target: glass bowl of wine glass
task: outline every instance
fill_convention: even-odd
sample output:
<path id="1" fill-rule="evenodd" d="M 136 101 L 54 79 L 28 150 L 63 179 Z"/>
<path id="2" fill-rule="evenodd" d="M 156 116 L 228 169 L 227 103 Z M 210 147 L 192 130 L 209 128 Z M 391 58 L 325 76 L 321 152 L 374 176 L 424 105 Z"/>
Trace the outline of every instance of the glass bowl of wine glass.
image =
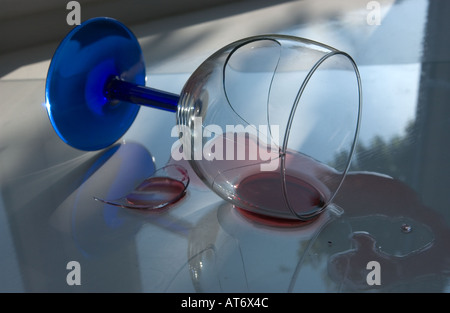
<path id="1" fill-rule="evenodd" d="M 177 113 L 177 122 L 181 145 L 171 153 L 173 157 L 187 159 L 198 176 L 217 194 L 234 205 L 245 216 L 260 220 L 296 221 L 307 222 L 313 220 L 331 203 L 347 173 L 358 136 L 362 103 L 361 80 L 356 64 L 348 54 L 314 41 L 283 35 L 266 35 L 242 39 L 220 49 L 199 66 L 186 83 L 181 93 Z"/>

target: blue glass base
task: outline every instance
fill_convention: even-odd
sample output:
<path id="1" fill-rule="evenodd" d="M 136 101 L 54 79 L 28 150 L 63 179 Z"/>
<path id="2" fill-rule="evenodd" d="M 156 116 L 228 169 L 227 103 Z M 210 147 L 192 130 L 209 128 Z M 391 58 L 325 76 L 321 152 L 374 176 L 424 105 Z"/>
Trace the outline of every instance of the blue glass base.
<path id="1" fill-rule="evenodd" d="M 132 103 L 118 100 L 109 100 L 105 95 L 105 87 L 110 79 L 114 77 L 127 82 L 145 86 L 146 75 L 144 62 L 141 49 L 136 37 L 128 28 L 114 19 L 102 17 L 88 20 L 71 31 L 60 44 L 52 59 L 47 76 L 45 96 L 48 115 L 55 130 L 62 140 L 73 147 L 82 150 L 98 150 L 108 147 L 118 140 L 130 127 L 138 113 L 140 106 Z"/>

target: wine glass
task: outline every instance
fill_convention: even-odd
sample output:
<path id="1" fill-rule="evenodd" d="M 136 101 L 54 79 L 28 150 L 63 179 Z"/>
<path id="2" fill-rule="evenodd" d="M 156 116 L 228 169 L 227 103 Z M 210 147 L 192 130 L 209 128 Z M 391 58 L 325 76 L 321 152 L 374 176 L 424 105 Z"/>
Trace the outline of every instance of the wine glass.
<path id="1" fill-rule="evenodd" d="M 128 28 L 114 19 L 101 17 L 88 20 L 71 31 L 60 44 L 51 61 L 46 83 L 46 102 L 48 114 L 55 131 L 68 144 L 80 150 L 96 150 L 106 148 L 118 140 L 130 127 L 139 111 L 140 105 L 176 112 L 176 124 L 172 131 L 179 135 L 177 148 L 170 152 L 174 160 L 187 160 L 197 176 L 215 193 L 232 204 L 245 216 L 254 220 L 279 225 L 295 225 L 311 222 L 331 204 L 348 171 L 358 136 L 362 104 L 361 80 L 356 64 L 349 54 L 323 44 L 302 38 L 282 35 L 262 35 L 239 40 L 220 49 L 204 61 L 190 77 L 179 95 L 157 90 L 146 86 L 145 66 L 140 46 L 136 38 Z"/>

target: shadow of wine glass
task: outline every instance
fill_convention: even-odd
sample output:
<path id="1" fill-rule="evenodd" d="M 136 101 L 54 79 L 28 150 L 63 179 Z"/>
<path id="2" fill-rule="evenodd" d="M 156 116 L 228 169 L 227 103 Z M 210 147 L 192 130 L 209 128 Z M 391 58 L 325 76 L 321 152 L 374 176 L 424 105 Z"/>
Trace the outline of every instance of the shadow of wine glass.
<path id="1" fill-rule="evenodd" d="M 168 208 L 178 204 L 169 205 L 154 211 L 127 209 L 106 203 L 95 201 L 96 197 L 106 199 L 116 199 L 127 195 L 134 191 L 136 187 L 156 172 L 153 156 L 145 147 L 137 143 L 128 142 L 124 144 L 119 144 L 105 151 L 89 169 L 86 173 L 82 184 L 77 188 L 60 204 L 51 217 L 51 225 L 72 241 L 85 256 L 97 256 L 107 251 L 114 250 L 121 245 L 126 245 L 145 223 L 152 222 L 159 219 Z"/>

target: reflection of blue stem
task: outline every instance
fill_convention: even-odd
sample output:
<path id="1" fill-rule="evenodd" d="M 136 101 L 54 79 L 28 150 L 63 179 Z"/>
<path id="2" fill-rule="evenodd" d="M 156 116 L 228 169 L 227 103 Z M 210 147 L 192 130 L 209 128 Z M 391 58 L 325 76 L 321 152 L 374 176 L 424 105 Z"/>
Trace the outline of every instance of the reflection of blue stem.
<path id="1" fill-rule="evenodd" d="M 210 246 L 200 251 L 194 255 L 189 258 L 188 259 L 179 269 L 172 278 L 169 282 L 167 286 L 164 291 L 166 293 L 171 286 L 173 282 L 178 276 L 192 261 L 193 260 L 205 252 L 209 250 L 211 250 L 214 254 L 214 258 L 215 256 L 215 250 L 213 246 Z M 219 283 L 220 285 L 220 281 L 219 279 Z"/>
<path id="2" fill-rule="evenodd" d="M 220 269 L 223 269 L 224 264 L 219 261 L 222 261 L 221 251 L 230 249 L 229 244 L 231 247 L 232 255 L 236 255 L 237 261 L 241 266 L 239 269 L 239 278 L 243 277 L 242 287 L 243 285 L 247 293 L 249 290 L 248 279 L 241 247 L 238 240 L 233 237 L 227 237 L 227 240 L 221 245 L 218 248 L 216 244 L 209 244 L 198 252 L 190 251 L 193 252 L 172 277 L 163 292 L 167 292 L 179 275 L 187 268 L 191 277 L 193 286 L 196 292 L 215 292 L 215 288 L 220 292 L 227 292 L 229 287 L 221 279 Z M 205 290 L 201 280 L 205 278 L 208 286 L 210 282 L 214 282 L 214 290 Z M 206 264 L 204 261 L 209 257 L 213 256 L 211 257 Z M 211 269 L 205 271 L 205 266 Z M 191 230 L 195 229 L 194 225 L 192 225 Z M 210 252 L 210 256 L 206 254 Z M 228 261 L 226 264 L 229 265 Z M 233 268 L 235 271 L 236 267 Z M 201 257 L 206 256 L 206 258 Z"/>
<path id="3" fill-rule="evenodd" d="M 339 293 L 341 293 L 344 287 L 344 281 L 348 274 L 350 269 L 350 260 L 348 260 L 348 261 L 345 268 L 345 272 L 342 279 L 339 283 L 338 290 Z M 354 233 L 353 229 L 353 225 L 352 227 L 351 223 L 347 223 L 347 224 L 350 228 L 350 234 L 352 234 Z"/>
<path id="4" fill-rule="evenodd" d="M 236 238 L 232 238 L 236 241 L 236 245 L 237 245 L 240 257 L 242 263 L 244 276 L 246 288 L 247 292 L 249 290 L 247 274 L 244 261 L 243 256 L 242 250 L 240 244 L 239 246 L 239 242 Z"/>
<path id="5" fill-rule="evenodd" d="M 299 274 L 304 261 L 305 257 L 309 252 L 310 249 L 315 242 L 317 238 L 325 227 L 329 225 L 332 221 L 333 222 L 342 215 L 342 210 L 338 207 L 334 208 L 331 208 L 329 211 L 331 212 L 329 220 L 325 222 L 322 226 L 318 228 L 312 236 L 307 245 L 304 252 L 301 256 L 298 262 L 293 274 L 287 291 L 288 293 L 292 293 Z"/>

